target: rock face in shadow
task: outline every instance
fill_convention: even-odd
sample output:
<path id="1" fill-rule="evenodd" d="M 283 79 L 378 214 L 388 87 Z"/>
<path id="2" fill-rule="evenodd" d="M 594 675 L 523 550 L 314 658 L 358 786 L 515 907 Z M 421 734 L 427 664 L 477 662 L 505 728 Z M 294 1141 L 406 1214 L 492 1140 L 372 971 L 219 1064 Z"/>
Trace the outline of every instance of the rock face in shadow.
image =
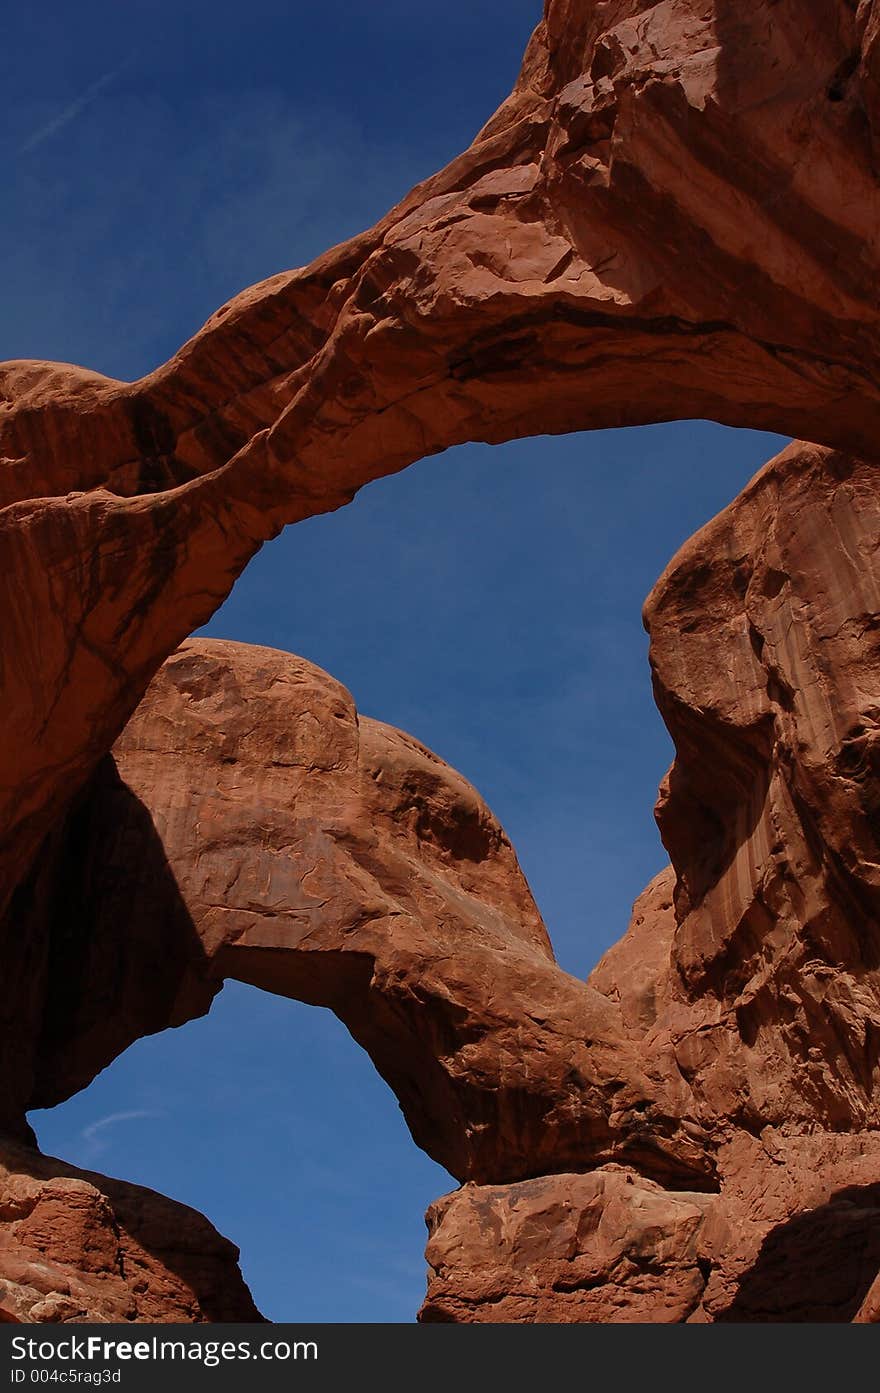
<path id="1" fill-rule="evenodd" d="M 433 1210 L 427 1319 L 874 1319 L 880 998 L 877 975 L 880 847 L 877 518 L 880 9 L 874 1 L 548 0 L 513 93 L 465 152 L 361 236 L 230 301 L 171 361 L 133 385 L 65 365 L 19 362 L 0 367 L 0 950 L 3 962 L 0 1124 L 13 1149 L 28 1139 L 24 1110 L 68 1097 L 137 1037 L 203 1013 L 226 975 L 334 1009 L 397 1093 L 415 1139 L 467 1185 Z M 811 437 L 773 463 L 675 558 L 646 605 L 657 701 L 677 748 L 657 814 L 672 866 L 640 900 L 629 932 L 584 985 L 561 973 L 503 830 L 467 783 L 409 737 L 361 717 L 335 681 L 288 655 L 182 641 L 215 610 L 254 551 L 285 524 L 344 505 L 363 484 L 455 443 L 696 416 Z M 79 1208 L 115 1233 L 101 1181 L 65 1188 L 27 1148 L 19 1164 L 52 1192 L 44 1254 L 58 1241 L 71 1285 L 34 1286 L 28 1220 L 4 1210 L 3 1279 L 25 1291 L 9 1308 L 34 1312 L 45 1295 L 52 1319 L 143 1318 L 164 1308 L 191 1319 L 250 1309 L 226 1248 L 207 1305 L 161 1249 L 138 1295 L 116 1286 L 106 1308 L 76 1284 Z"/>
<path id="2" fill-rule="evenodd" d="M 83 1171 L 5 1140 L 0 1147 L 0 1321 L 8 1323 L 253 1322 L 262 1320 L 238 1271 L 238 1250 L 195 1211 L 144 1188 Z"/>

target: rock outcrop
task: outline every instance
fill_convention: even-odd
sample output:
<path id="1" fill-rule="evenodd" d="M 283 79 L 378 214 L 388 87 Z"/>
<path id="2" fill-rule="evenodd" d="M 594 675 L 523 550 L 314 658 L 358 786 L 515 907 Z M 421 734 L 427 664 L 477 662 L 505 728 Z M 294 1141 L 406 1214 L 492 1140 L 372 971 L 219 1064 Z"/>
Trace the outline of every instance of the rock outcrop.
<path id="1" fill-rule="evenodd" d="M 275 276 L 226 304 L 174 358 L 138 383 L 124 384 L 69 366 L 19 361 L 0 368 L 0 597 L 6 620 L 0 640 L 0 826 L 0 905 L 6 900 L 67 803 L 120 732 L 161 662 L 218 604 L 257 547 L 286 523 L 341 506 L 363 484 L 455 443 L 697 416 L 776 430 L 870 455 L 880 429 L 878 360 L 877 7 L 873 0 L 766 0 L 744 7 L 727 0 L 548 0 L 513 93 L 462 156 L 416 189 L 372 229 L 299 270 Z"/>
<path id="2" fill-rule="evenodd" d="M 721 1152 L 722 1189 L 718 1195 L 666 1190 L 629 1171 L 605 1168 L 585 1174 L 549 1176 L 509 1186 L 465 1186 L 428 1209 L 429 1290 L 419 1318 L 425 1322 L 778 1323 L 877 1322 L 880 1255 L 880 1137 L 874 1136 L 788 1136 L 769 1128 L 758 1139 L 743 1133 Z"/>
<path id="3" fill-rule="evenodd" d="M 760 472 L 739 498 L 681 549 L 645 604 L 656 699 L 676 744 L 676 755 L 656 810 L 674 868 L 659 875 L 636 904 L 630 929 L 592 973 L 588 983 L 617 1005 L 623 1030 L 645 1058 L 669 1058 L 691 1090 L 691 1114 L 712 1138 L 719 1194 L 701 1199 L 652 1189 L 648 1212 L 670 1205 L 666 1222 L 646 1219 L 643 1174 L 626 1176 L 626 1218 L 620 1218 L 620 1176 L 587 1193 L 569 1177 L 547 1178 L 546 1187 L 468 1187 L 429 1214 L 431 1278 L 423 1319 L 644 1320 L 646 1295 L 659 1320 L 874 1320 L 880 1312 L 869 1290 L 880 1266 L 880 915 L 878 909 L 880 765 L 874 755 L 880 696 L 880 512 L 877 465 L 816 447 L 792 446 Z"/>
<path id="4" fill-rule="evenodd" d="M 585 1173 L 546 1176 L 508 1186 L 467 1186 L 435 1203 L 428 1211 L 429 1290 L 419 1318 L 424 1322 L 568 1323 L 617 1321 L 675 1323 L 687 1320 L 698 1306 L 705 1286 L 702 1236 L 715 1198 L 702 1193 L 670 1192 L 633 1173 L 604 1168 Z"/>
<path id="5" fill-rule="evenodd" d="M 657 699 L 677 746 L 661 796 L 657 816 L 673 861 L 637 902 L 629 931 L 582 985 L 561 972 L 505 834 L 470 785 L 413 739 L 358 714 L 345 688 L 301 659 L 245 645 L 190 640 L 164 666 L 117 744 L 80 796 L 17 901 L 26 941 L 46 944 L 42 1027 L 33 1036 L 31 1105 L 48 1106 L 78 1089 L 134 1038 L 205 1010 L 224 975 L 335 1009 L 396 1091 L 416 1141 L 467 1184 L 430 1211 L 428 1320 L 864 1320 L 880 1259 L 880 1128 L 877 1111 L 878 917 L 871 898 L 879 852 L 869 735 L 879 683 L 876 465 L 813 446 L 784 451 L 674 559 L 645 605 Z"/>
<path id="6" fill-rule="evenodd" d="M 679 1065 L 701 1096 L 741 1127 L 825 1125 L 838 1132 L 878 1126 L 880 1031 L 880 850 L 878 733 L 880 718 L 880 515 L 877 464 L 801 445 L 787 450 L 676 557 L 647 602 L 655 694 L 678 751 L 656 810 L 661 832 L 678 874 L 672 954 L 681 998 L 702 1004 L 687 1026 L 689 1044 L 675 1045 Z M 677 1008 L 672 1003 L 657 1026 L 678 1035 Z"/>
<path id="7" fill-rule="evenodd" d="M 202 1215 L 151 1191 L 78 1169 L 20 1146 L 4 1143 L 0 1160 L 0 1323 L 149 1322 L 153 1323 L 252 1322 L 262 1320 L 237 1267 L 238 1249 L 215 1231 Z"/>
<path id="8" fill-rule="evenodd" d="M 875 1 L 549 0 L 513 93 L 467 151 L 361 236 L 230 301 L 173 360 L 133 385 L 63 365 L 17 362 L 0 367 L 0 949 L 3 961 L 0 1116 L 15 1174 L 0 1249 L 12 1314 L 54 1319 L 236 1316 L 251 1310 L 228 1248 L 197 1224 L 185 1281 L 163 1242 L 147 1243 L 142 1291 L 126 1285 L 136 1200 L 92 1177 L 66 1179 L 30 1148 L 25 1108 L 65 1098 L 138 1036 L 205 1011 L 225 975 L 334 1008 L 397 1092 L 415 1138 L 467 1185 L 432 1211 L 430 1319 L 876 1319 L 877 1275 L 879 731 L 877 522 L 880 8 Z M 470 786 L 409 737 L 362 718 L 335 681 L 286 655 L 181 642 L 214 611 L 254 551 L 285 524 L 344 505 L 362 484 L 454 443 L 688 417 L 781 430 L 821 442 L 785 453 L 674 559 L 646 606 L 657 700 L 677 747 L 657 813 L 673 867 L 640 900 L 630 931 L 584 986 L 560 972 L 505 835 Z M 79 1257 L 82 1213 L 107 1251 L 100 1298 Z"/>
<path id="9" fill-rule="evenodd" d="M 196 639 L 167 661 L 120 740 L 74 805 L 50 855 L 18 897 L 19 929 L 31 944 L 45 944 L 44 1006 L 30 1061 L 19 1061 L 18 1076 L 33 1078 L 27 1106 L 49 1107 L 78 1090 L 137 1037 L 205 1012 L 225 976 L 335 1010 L 395 1090 L 416 1141 L 461 1180 L 515 1179 L 591 1162 L 631 1159 L 657 1176 L 698 1188 L 713 1187 L 713 1164 L 670 1053 L 644 1062 L 627 1042 L 617 1006 L 557 967 L 541 919 L 503 829 L 470 785 L 428 750 L 401 732 L 359 715 L 348 692 L 325 673 L 291 655 L 239 644 Z"/>

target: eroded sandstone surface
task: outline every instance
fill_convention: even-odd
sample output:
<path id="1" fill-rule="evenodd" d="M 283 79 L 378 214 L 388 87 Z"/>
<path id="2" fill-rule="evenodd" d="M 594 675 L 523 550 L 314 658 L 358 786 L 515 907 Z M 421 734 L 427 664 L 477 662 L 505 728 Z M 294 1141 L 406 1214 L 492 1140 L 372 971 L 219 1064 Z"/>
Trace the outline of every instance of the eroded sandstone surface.
<path id="1" fill-rule="evenodd" d="M 655 879 L 636 904 L 628 932 L 593 971 L 588 982 L 617 1005 L 625 1032 L 646 1057 L 672 1057 L 691 1091 L 693 1115 L 712 1138 L 719 1193 L 705 1200 L 655 1190 L 643 1201 L 644 1174 L 617 1176 L 578 1199 L 580 1187 L 558 1177 L 543 1190 L 468 1187 L 429 1215 L 432 1274 L 423 1319 L 640 1320 L 651 1304 L 657 1320 L 875 1320 L 877 1299 L 868 1295 L 878 1267 L 880 944 L 877 907 L 877 771 L 872 755 L 880 680 L 877 464 L 799 444 L 772 461 L 731 505 L 680 550 L 645 604 L 655 695 L 677 750 L 657 805 L 658 823 L 674 865 Z M 668 1218 L 650 1225 L 647 1213 L 669 1205 Z M 564 1228 L 571 1241 L 553 1247 Z"/>
<path id="2" fill-rule="evenodd" d="M 508 1186 L 465 1186 L 428 1209 L 429 1284 L 420 1319 L 427 1322 L 655 1323 L 768 1322 L 874 1323 L 878 1320 L 877 1274 L 880 1263 L 880 1145 L 877 1138 L 833 1135 L 787 1137 L 769 1129 L 758 1139 L 741 1134 L 722 1154 L 723 1185 L 719 1194 L 666 1190 L 630 1171 L 607 1167 L 584 1174 L 546 1176 Z"/>
<path id="3" fill-rule="evenodd" d="M 645 1057 L 670 1057 L 691 1091 L 692 1114 L 711 1137 L 719 1192 L 706 1200 L 655 1189 L 643 1198 L 644 1174 L 617 1176 L 588 1192 L 561 1176 L 537 1189 L 468 1187 L 429 1215 L 431 1279 L 423 1319 L 642 1320 L 649 1305 L 656 1320 L 876 1320 L 877 1299 L 868 1295 L 880 1264 L 880 1035 L 880 980 L 878 768 L 874 755 L 880 685 L 880 526 L 876 463 L 800 444 L 771 462 L 731 505 L 680 550 L 645 604 L 655 694 L 677 749 L 657 805 L 658 823 L 673 862 L 637 900 L 629 930 L 593 971 L 588 982 L 617 1005 L 624 1030 Z M 665 1203 L 667 1219 L 648 1220 Z"/>
<path id="4" fill-rule="evenodd" d="M 195 1211 L 144 1188 L 81 1170 L 22 1146 L 4 1143 L 0 1163 L 0 1321 L 18 1323 L 150 1322 L 157 1323 L 249 1322 L 262 1320 L 238 1269 L 238 1250 Z"/>
<path id="5" fill-rule="evenodd" d="M 746 7 L 727 0 L 548 0 L 513 93 L 460 157 L 417 188 L 372 229 L 301 269 L 274 276 L 224 306 L 173 359 L 139 382 L 127 385 L 69 365 L 17 362 L 0 368 L 0 555 L 3 724 L 0 730 L 0 886 L 7 897 L 71 796 L 112 744 L 166 655 L 212 613 L 256 548 L 286 523 L 341 506 L 363 483 L 459 442 L 699 416 L 770 429 L 871 455 L 880 422 L 878 360 L 877 9 L 872 0 L 764 0 Z"/>
<path id="6" fill-rule="evenodd" d="M 186 643 L 164 666 L 108 760 L 76 806 L 64 834 L 51 890 L 41 880 L 35 893 L 85 929 L 78 942 L 67 934 L 59 954 L 51 946 L 60 926 L 54 912 L 48 921 L 48 997 L 57 1000 L 77 963 L 88 964 L 71 1016 L 51 1007 L 39 1047 L 31 1105 L 52 1104 L 89 1081 L 97 1068 L 138 1035 L 203 1011 L 223 976 L 334 1009 L 395 1090 L 416 1141 L 460 1179 L 518 1178 L 590 1159 L 638 1158 L 655 1173 L 700 1187 L 713 1184 L 712 1167 L 670 1055 L 644 1061 L 625 1041 L 616 1006 L 556 966 L 547 934 L 503 829 L 467 781 L 411 737 L 358 714 L 347 690 L 301 658 L 245 645 L 199 640 Z M 156 934 L 156 923 L 190 948 L 178 980 L 168 968 L 175 951 Z M 132 864 L 142 867 L 132 912 Z M 117 926 L 124 915 L 128 928 L 121 946 Z"/>
<path id="7" fill-rule="evenodd" d="M 252 1309 L 228 1248 L 201 1222 L 39 1157 L 23 1115 L 78 1090 L 134 1039 L 205 1011 L 226 975 L 334 1009 L 397 1093 L 414 1137 L 465 1185 L 430 1211 L 428 1320 L 869 1320 L 877 1318 L 878 1057 L 880 1053 L 877 904 L 880 854 L 877 511 L 880 10 L 873 0 L 659 0 L 548 0 L 513 93 L 464 153 L 361 236 L 230 301 L 171 361 L 133 385 L 65 365 L 22 362 L 0 367 L 0 828 L 0 937 L 4 964 L 0 1115 L 10 1165 L 0 1231 L 7 1319 L 244 1319 Z M 285 524 L 344 505 L 365 482 L 456 443 L 693 416 L 805 436 L 677 555 L 646 604 L 656 698 L 677 750 L 657 811 L 671 865 L 638 901 L 629 932 L 583 985 L 561 972 L 505 834 L 472 787 L 409 736 L 360 717 L 344 688 L 295 657 L 185 639 L 217 607 L 254 551 Z M 134 1210 L 193 1234 L 189 1266 L 126 1219 Z M 95 1228 L 107 1263 L 92 1273 L 87 1236 Z"/>

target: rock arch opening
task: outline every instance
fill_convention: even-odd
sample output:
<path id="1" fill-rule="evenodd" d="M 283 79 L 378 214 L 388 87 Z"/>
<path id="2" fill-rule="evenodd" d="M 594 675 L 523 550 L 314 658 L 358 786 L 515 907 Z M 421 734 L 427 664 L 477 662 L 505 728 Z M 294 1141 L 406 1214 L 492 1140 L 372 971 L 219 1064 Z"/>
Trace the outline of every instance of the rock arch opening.
<path id="1" fill-rule="evenodd" d="M 195 1010 L 204 1010 L 221 976 L 232 974 L 289 995 L 331 1006 L 335 996 L 349 999 L 341 1009 L 358 1034 L 358 1014 L 351 1015 L 351 999 L 361 994 L 380 1021 L 360 1022 L 363 1040 L 406 1104 L 408 1087 L 376 1042 L 388 1030 L 396 1052 L 408 1037 L 404 1052 L 414 1077 L 409 1102 L 423 1110 L 429 1065 L 419 1066 L 418 1051 L 425 1043 L 402 1034 L 399 1022 L 382 1022 L 375 981 L 377 957 L 361 981 L 363 955 L 354 948 L 352 978 L 338 947 L 321 942 L 321 918 L 330 917 L 348 934 L 360 928 L 367 881 L 352 879 L 368 870 L 395 895 L 393 916 L 400 915 L 405 881 L 408 891 L 428 863 L 436 899 L 436 872 L 472 862 L 480 874 L 456 889 L 484 899 L 494 866 L 489 912 L 504 911 L 503 881 L 510 873 L 498 857 L 500 844 L 489 815 L 444 766 L 431 767 L 413 741 L 398 747 L 392 734 L 366 720 L 352 725 L 351 699 L 343 688 L 299 660 L 207 640 L 188 646 L 165 668 L 168 676 L 145 705 L 145 721 L 134 721 L 115 755 L 115 765 L 95 780 L 90 814 L 88 796 L 75 814 L 76 823 L 90 822 L 98 843 L 89 857 L 82 855 L 89 836 L 76 832 L 79 897 L 89 905 L 95 962 L 107 961 L 106 944 L 115 940 L 123 912 L 132 955 L 117 983 L 98 989 L 94 1005 L 104 1033 L 122 1022 L 133 1038 Z M 341 812 L 354 795 L 353 787 L 334 795 L 333 780 L 350 771 L 352 750 L 371 732 L 366 751 L 369 781 L 383 783 L 393 823 L 403 818 L 414 835 L 407 861 L 399 861 L 395 873 L 393 844 L 376 846 L 375 833 L 381 814 L 379 805 Z M 81 1014 L 52 1052 L 49 1041 L 43 1071 L 60 1088 L 59 1059 L 75 1072 L 78 1048 L 87 1052 L 104 1049 L 108 1059 L 122 1045 L 112 1037 L 103 1045 L 88 1021 L 88 996 L 78 1001 Z M 555 449 L 562 467 L 554 501 L 557 518 L 571 505 L 571 480 L 579 478 L 584 502 L 595 508 L 598 502 L 585 462 L 569 452 L 578 442 L 538 442 L 531 448 L 544 459 Z M 748 475 L 769 444 L 764 438 L 731 437 L 712 427 L 699 427 L 690 470 L 703 464 L 706 443 L 712 439 L 716 452 L 731 449 L 730 463 Z M 715 1188 L 713 1176 L 683 1169 L 653 1140 L 637 1163 L 674 1186 Z M 167 1001 L 171 958 L 156 940 L 150 925 L 173 925 L 183 909 L 188 924 L 189 958 L 175 975 L 176 986 Z M 665 427 L 629 435 L 617 447 L 640 453 L 639 443 L 671 453 L 684 447 L 683 428 Z M 512 467 L 501 450 L 479 464 L 489 471 L 485 518 L 497 509 Z M 660 517 L 654 499 L 646 499 L 642 524 L 656 531 L 682 525 L 676 505 Z M 458 1104 L 454 1094 L 431 1099 L 427 1109 L 455 1135 Z M 598 1047 L 620 1027 L 603 1017 L 592 1024 L 579 1019 L 575 1030 Z M 486 1118 L 490 1130 L 521 1127 L 515 1099 L 503 1112 Z M 536 1154 L 534 1133 L 515 1143 L 516 1131 L 505 1133 L 502 1144 L 523 1146 L 536 1172 L 547 1166 Z M 534 526 L 534 504 L 523 486 L 536 460 L 521 458 L 520 507 Z M 614 437 L 595 436 L 581 442 L 597 462 L 605 451 L 615 452 Z M 553 1010 L 561 1006 L 560 993 L 577 985 L 554 968 L 551 989 Z M 442 1030 L 452 1030 L 448 1043 L 455 1048 L 455 1024 L 428 1032 L 429 1054 L 443 1054 Z M 304 918 L 306 940 L 316 932 L 316 951 L 290 952 Z M 521 931 L 528 891 L 519 885 L 510 906 Z M 144 868 L 142 889 L 133 897 L 125 868 L 133 862 Z M 60 901 L 69 912 L 78 895 L 65 869 Z M 160 875 L 140 845 L 146 825 L 149 845 L 159 847 Z M 423 985 L 431 976 L 424 955 L 409 979 Z M 402 478 L 380 486 L 390 503 L 406 483 Z M 369 642 L 374 645 L 394 618 L 384 613 Z M 325 900 L 321 880 L 334 892 L 346 880 L 349 894 Z M 658 462 L 648 447 L 643 457 L 645 481 Z M 632 1100 L 636 1113 L 653 1108 L 655 1101 L 645 1096 Z M 618 1058 L 611 1078 L 615 1094 L 624 1085 Z M 630 566 L 619 549 L 614 585 Z M 473 1161 L 459 1151 L 450 1155 L 455 1170 Z M 570 1035 L 564 1049 L 566 1071 L 570 1068 L 575 1042 Z M 422 918 L 438 913 L 430 899 L 415 911 Z M 268 796 L 266 782 L 280 777 L 281 795 Z M 280 818 L 281 835 L 272 853 L 272 822 Z M 633 526 L 639 509 L 618 500 Z M 380 534 L 397 535 L 391 511 Z M 315 798 L 308 793 L 308 778 L 323 780 Z M 529 978 L 529 1007 L 536 1007 L 535 976 Z M 195 893 L 198 930 L 186 906 Z M 153 979 L 163 983 L 161 1000 L 150 995 Z M 133 822 L 119 802 L 120 793 L 137 814 Z M 371 914 L 381 921 L 373 880 Z M 406 952 L 413 951 L 412 923 L 404 936 Z M 450 601 L 443 576 L 436 576 L 438 592 Z M 481 1105 L 470 1097 L 464 1111 L 474 1116 Z M 427 995 L 416 1004 L 420 1015 L 431 1010 Z M 493 929 L 485 919 L 477 928 L 481 939 Z M 224 923 L 227 914 L 240 917 L 230 932 Z M 117 1001 L 115 1017 L 107 1018 L 106 1002 Z M 436 1155 L 437 1133 L 423 1138 Z M 302 894 L 303 868 L 314 883 Z M 267 579 L 255 572 L 257 598 Z M 328 519 L 321 527 L 332 531 L 343 519 Z M 176 910 L 161 899 L 167 884 Z M 194 820 L 190 836 L 180 833 L 184 822 Z M 387 906 L 379 937 L 388 936 Z M 262 942 L 267 915 L 272 942 Z M 468 950 L 466 940 L 456 948 L 465 962 Z M 60 962 L 60 981 L 69 980 L 69 970 Z M 741 456 L 744 445 L 755 453 L 746 463 Z M 497 1155 L 476 1163 L 497 1167 Z M 454 480 L 451 496 L 460 499 L 459 480 Z M 531 585 L 540 585 L 537 567 L 532 568 Z M 472 472 L 474 462 L 464 458 L 460 468 Z M 475 837 L 461 839 L 472 820 Z M 621 478 L 615 459 L 608 476 Z M 625 892 L 630 899 L 637 883 L 634 878 Z M 164 859 L 172 847 L 173 871 Z M 419 495 L 407 506 L 420 511 Z M 501 526 L 510 527 L 509 505 Z M 194 858 L 198 868 L 195 882 L 190 871 Z M 647 704 L 647 673 L 643 673 L 643 689 Z M 600 732 L 593 726 L 589 737 L 595 742 Z M 231 804 L 216 795 L 225 788 Z M 504 985 L 516 992 L 515 976 Z M 61 1013 L 54 1012 L 52 1021 L 63 1024 Z M 556 1159 L 560 1136 L 552 1141 Z M 576 987 L 571 1008 L 578 1011 Z M 309 832 L 301 847 L 301 828 Z M 498 1036 L 489 1051 L 498 1052 Z"/>
<path id="2" fill-rule="evenodd" d="M 26 1142 L 21 1108 L 53 1083 L 45 1062 L 81 1016 L 44 1023 L 43 987 L 63 973 L 64 953 L 46 953 L 59 876 L 71 873 L 64 837 L 114 785 L 106 760 L 152 765 L 158 781 L 134 789 L 160 839 L 194 930 L 191 955 L 173 963 L 183 994 L 235 962 L 251 981 L 276 963 L 277 902 L 256 904 L 246 873 L 218 886 L 222 861 L 186 857 L 190 828 L 173 786 L 185 766 L 192 790 L 218 765 L 205 800 L 216 845 L 242 845 L 234 769 L 333 785 L 313 837 L 289 841 L 291 807 L 273 795 L 260 811 L 269 892 L 282 845 L 321 854 L 304 866 L 289 989 L 340 1009 L 398 1092 L 414 1133 L 469 1186 L 433 1213 L 431 1319 L 487 1318 L 456 1264 L 469 1250 L 467 1207 L 477 1185 L 489 1205 L 550 1204 L 573 1191 L 569 1172 L 594 1171 L 584 1250 L 551 1252 L 555 1227 L 528 1223 L 532 1259 L 550 1281 L 516 1317 L 534 1320 L 562 1292 L 565 1318 L 583 1318 L 647 1267 L 671 1319 L 710 1319 L 735 1307 L 738 1276 L 773 1224 L 876 1182 L 878 762 L 876 512 L 878 33 L 876 5 L 785 0 L 742 13 L 727 2 L 599 6 L 548 0 L 514 91 L 467 151 L 360 237 L 236 296 L 165 365 L 130 385 L 65 365 L 13 361 L 0 369 L 0 579 L 4 592 L 0 885 L 9 1012 L 4 1120 Z M 413 742 L 359 720 L 331 682 L 262 650 L 241 659 L 211 642 L 176 646 L 215 611 L 244 565 L 284 525 L 341 507 L 366 483 L 454 445 L 685 417 L 801 434 L 821 444 L 793 446 L 676 557 L 649 600 L 655 692 L 678 749 L 659 814 L 676 871 L 585 988 L 554 966 L 497 823 L 449 771 Z M 309 759 L 279 731 L 280 759 L 263 759 L 241 727 L 231 753 L 224 726 L 240 668 L 259 669 L 253 702 L 321 686 L 334 736 L 327 765 L 320 722 L 302 723 Z M 335 941 L 320 881 L 329 857 L 361 913 L 343 945 Z M 14 1234 L 43 1232 L 46 1194 L 15 1183 Z M 35 1302 L 44 1318 L 75 1318 L 61 1290 Z M 590 1246 L 606 1214 L 625 1248 Z M 50 1205 L 82 1191 L 47 1176 Z M 88 1213 L 110 1215 L 116 1202 L 89 1190 Z M 168 703 L 188 735 L 179 750 L 162 706 Z M 430 868 L 415 879 L 394 872 L 395 857 Z M 350 992 L 331 999 L 341 959 Z M 743 1177 L 761 1177 L 759 1213 Z M 396 937 L 407 919 L 419 950 Z M 870 1318 L 870 1291 L 853 1317 Z M 655 964 L 651 981 L 629 967 Z"/>
<path id="3" fill-rule="evenodd" d="M 392 1094 L 332 1015 L 229 981 L 207 1015 L 184 1026 L 137 1042 L 85 1089 L 55 1109 L 30 1114 L 42 1150 L 83 1171 L 111 1173 L 132 1187 L 143 1186 L 171 1197 L 168 1228 L 178 1221 L 171 1204 L 189 1205 L 203 1213 L 241 1249 L 240 1267 L 260 1312 L 271 1320 L 336 1321 L 410 1321 L 425 1293 L 424 1210 L 451 1183 L 450 1176 L 412 1145 Z"/>

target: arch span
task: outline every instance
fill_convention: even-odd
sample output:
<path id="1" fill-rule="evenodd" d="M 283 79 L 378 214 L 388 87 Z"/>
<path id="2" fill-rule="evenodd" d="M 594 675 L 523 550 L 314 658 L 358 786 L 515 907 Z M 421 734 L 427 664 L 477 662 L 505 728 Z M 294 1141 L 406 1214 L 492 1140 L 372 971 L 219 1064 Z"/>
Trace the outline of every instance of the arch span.
<path id="1" fill-rule="evenodd" d="M 417 188 L 374 228 L 300 270 L 274 276 L 225 305 L 173 359 L 139 382 L 125 385 L 64 364 L 12 363 L 2 367 L 0 566 L 5 594 L 4 654 L 33 652 L 27 664 L 4 659 L 0 883 L 7 899 L 52 823 L 123 727 L 161 661 L 216 608 L 255 549 L 283 525 L 342 505 L 367 481 L 455 443 L 696 416 L 770 429 L 870 455 L 877 435 L 877 64 L 876 6 L 794 0 L 737 7 L 729 0 L 622 0 L 614 5 L 548 0 L 513 93 L 461 157 Z M 37 653 L 26 640 L 36 627 L 44 637 Z"/>

